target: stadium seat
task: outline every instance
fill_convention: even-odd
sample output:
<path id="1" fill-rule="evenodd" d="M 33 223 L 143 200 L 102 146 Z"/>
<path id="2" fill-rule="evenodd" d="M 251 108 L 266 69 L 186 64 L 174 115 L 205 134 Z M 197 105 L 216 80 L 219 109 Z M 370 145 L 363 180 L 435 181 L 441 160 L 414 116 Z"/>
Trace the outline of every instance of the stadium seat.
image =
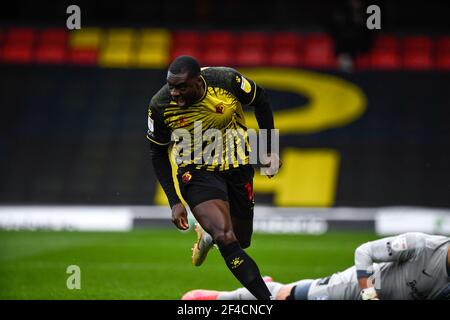
<path id="1" fill-rule="evenodd" d="M 11 43 L 20 44 L 28 44 L 32 45 L 35 41 L 36 37 L 36 32 L 34 29 L 30 28 L 10 28 L 6 34 L 6 39 L 4 40 L 8 43 L 13 44 Z"/>
<path id="2" fill-rule="evenodd" d="M 52 44 L 42 43 L 37 46 L 35 54 L 35 60 L 37 63 L 60 64 L 64 63 L 66 58 L 66 50 L 65 46 L 63 46 L 56 44 Z"/>
<path id="3" fill-rule="evenodd" d="M 112 28 L 107 31 L 106 36 L 106 46 L 113 46 L 130 47 L 134 44 L 136 36 L 135 33 L 134 29 L 130 28 Z"/>
<path id="4" fill-rule="evenodd" d="M 234 60 L 234 56 L 231 49 L 224 47 L 223 48 L 219 47 L 213 47 L 208 47 L 205 51 L 202 57 L 201 63 L 205 66 L 231 66 L 235 64 Z"/>
<path id="5" fill-rule="evenodd" d="M 334 46 L 333 42 L 329 36 L 321 33 L 313 34 L 306 37 L 305 41 L 304 56 L 304 65 L 308 67 L 315 68 L 332 68 L 336 66 L 336 59 L 334 53 Z"/>
<path id="6" fill-rule="evenodd" d="M 257 66 L 270 65 L 270 63 L 267 56 L 265 51 L 257 48 L 239 48 L 239 49 L 236 54 L 236 65 L 241 66 L 251 67 L 252 66 Z"/>
<path id="7" fill-rule="evenodd" d="M 367 54 L 358 54 L 354 60 L 355 69 L 359 71 L 364 70 L 366 70 L 370 68 L 370 56 Z"/>
<path id="8" fill-rule="evenodd" d="M 428 37 L 424 36 L 408 36 L 403 39 L 403 51 L 421 51 L 425 52 L 426 51 L 431 52 L 432 50 L 433 44 L 432 40 Z"/>
<path id="9" fill-rule="evenodd" d="M 373 47 L 374 49 L 393 50 L 398 50 L 400 46 L 399 47 L 399 42 L 396 36 L 390 35 L 380 35 L 374 38 Z"/>
<path id="10" fill-rule="evenodd" d="M 237 49 L 240 50 L 242 49 L 265 50 L 269 44 L 270 38 L 266 33 L 260 32 L 242 32 L 238 34 L 237 39 Z"/>
<path id="11" fill-rule="evenodd" d="M 135 43 L 135 33 L 133 29 L 129 28 L 113 28 L 107 31 L 107 35 L 104 46 L 102 48 L 99 53 L 99 65 L 103 67 L 110 67 L 114 68 L 119 67 L 129 67 L 133 64 L 134 60 L 134 51 L 132 50 Z"/>
<path id="12" fill-rule="evenodd" d="M 405 51 L 403 54 L 403 62 L 402 64 L 404 69 L 419 70 L 428 70 L 433 68 L 433 61 L 432 56 L 430 51 L 416 50 L 412 50 L 410 51 Z"/>
<path id="13" fill-rule="evenodd" d="M 436 49 L 435 51 L 436 55 L 435 57 L 436 61 L 435 65 L 437 69 L 446 71 L 450 70 L 450 36 L 445 36 L 438 38 L 436 41 Z"/>
<path id="14" fill-rule="evenodd" d="M 171 43 L 172 43 L 172 39 L 171 35 L 169 31 L 165 29 L 154 29 L 144 28 L 139 34 L 139 38 L 138 40 L 141 45 L 147 46 L 162 47 L 170 49 Z"/>
<path id="15" fill-rule="evenodd" d="M 226 31 L 210 31 L 205 34 L 205 40 L 204 44 L 205 48 L 210 49 L 230 49 L 232 48 L 235 41 L 234 35 L 230 32 Z"/>
<path id="16" fill-rule="evenodd" d="M 436 50 L 437 52 L 450 51 L 450 36 L 443 36 L 445 37 L 440 37 L 436 42 Z"/>
<path id="17" fill-rule="evenodd" d="M 192 31 L 178 31 L 173 33 L 173 46 L 176 47 L 182 47 L 184 48 L 189 47 L 193 47 L 197 48 L 201 45 L 202 37 L 200 33 Z"/>
<path id="18" fill-rule="evenodd" d="M 80 49 L 88 49 L 90 50 L 99 48 L 102 38 L 103 34 L 101 29 L 97 28 L 81 28 L 83 29 L 72 31 L 70 33 L 69 44 L 71 48 Z"/>
<path id="19" fill-rule="evenodd" d="M 56 29 L 44 29 L 41 33 L 40 32 L 39 43 L 52 44 L 66 45 L 69 36 L 67 30 L 63 29 L 58 29 L 54 28 Z"/>
<path id="20" fill-rule="evenodd" d="M 270 42 L 269 51 L 270 49 L 269 57 L 269 61 L 270 65 L 276 66 L 289 67 L 297 67 L 302 65 L 303 61 L 302 43 L 302 39 L 297 33 L 291 32 L 278 32 L 273 34 L 272 34 Z"/>
<path id="21" fill-rule="evenodd" d="M 138 67 L 161 68 L 165 68 L 169 62 L 171 42 L 171 35 L 166 29 L 144 29 L 138 34 L 137 43 L 137 53 L 133 57 L 133 65 Z"/>
<path id="22" fill-rule="evenodd" d="M 3 47 L 0 55 L 3 62 L 10 63 L 31 63 L 33 59 L 33 48 L 31 43 L 6 43 Z"/>
<path id="23" fill-rule="evenodd" d="M 173 33 L 172 39 L 172 46 L 170 56 L 170 60 L 172 60 L 176 57 L 180 55 L 189 55 L 197 58 L 202 65 L 202 58 L 201 60 L 202 54 L 201 47 L 202 37 L 200 33 L 192 31 L 177 31 Z"/>
<path id="24" fill-rule="evenodd" d="M 160 68 L 164 68 L 168 65 L 169 61 L 169 49 L 162 46 L 154 46 L 142 44 L 137 51 L 137 53 L 132 64 L 138 67 Z"/>
<path id="25" fill-rule="evenodd" d="M 314 49 L 308 49 L 305 51 L 304 58 L 304 66 L 314 68 L 320 68 L 318 69 L 325 68 L 334 68 L 336 65 L 336 59 L 333 53 L 322 50 L 317 48 L 312 48 Z"/>
<path id="26" fill-rule="evenodd" d="M 68 56 L 68 61 L 73 64 L 79 65 L 83 65 L 92 66 L 97 65 L 97 55 L 98 53 L 96 49 L 73 49 L 69 51 Z"/>
<path id="27" fill-rule="evenodd" d="M 399 55 L 397 51 L 393 49 L 377 49 L 373 50 L 370 55 L 370 65 L 372 69 L 373 69 L 396 70 L 400 68 L 401 64 Z"/>
<path id="28" fill-rule="evenodd" d="M 102 49 L 99 53 L 99 58 L 98 62 L 101 67 L 108 67 L 112 68 L 123 67 L 127 67 L 131 66 L 132 62 L 132 54 L 131 47 L 126 45 L 122 46 L 118 45 L 111 45 Z"/>
<path id="29" fill-rule="evenodd" d="M 403 39 L 402 56 L 402 64 L 404 69 L 421 70 L 425 70 L 433 68 L 432 49 L 433 43 L 429 37 L 421 36 L 408 36 Z"/>
<path id="30" fill-rule="evenodd" d="M 290 67 L 297 67 L 302 65 L 302 57 L 300 53 L 294 49 L 290 49 L 279 47 L 274 47 L 272 51 L 270 52 L 269 57 L 269 64 L 273 66 Z"/>
<path id="31" fill-rule="evenodd" d="M 436 57 L 436 61 L 435 65 L 438 70 L 450 71 L 450 51 L 446 51 L 448 52 L 438 52 Z"/>
<path id="32" fill-rule="evenodd" d="M 272 34 L 270 44 L 271 48 L 275 50 L 294 50 L 296 51 L 301 49 L 302 39 L 297 33 L 291 32 L 280 32 Z"/>

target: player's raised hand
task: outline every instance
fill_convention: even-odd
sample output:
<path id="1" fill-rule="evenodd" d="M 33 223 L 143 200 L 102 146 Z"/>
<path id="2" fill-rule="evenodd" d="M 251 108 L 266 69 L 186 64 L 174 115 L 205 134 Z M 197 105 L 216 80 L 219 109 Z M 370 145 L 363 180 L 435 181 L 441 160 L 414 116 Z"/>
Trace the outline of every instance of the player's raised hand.
<path id="1" fill-rule="evenodd" d="M 276 153 L 270 153 L 265 156 L 262 157 L 261 161 L 263 165 L 261 169 L 262 174 L 266 175 L 269 178 L 271 178 L 277 174 L 282 165 L 282 161 L 280 159 L 278 154 Z"/>
<path id="2" fill-rule="evenodd" d="M 187 211 L 183 204 L 182 203 L 178 203 L 172 207 L 172 221 L 176 226 L 178 229 L 183 230 L 187 230 L 189 227 L 187 216 Z"/>

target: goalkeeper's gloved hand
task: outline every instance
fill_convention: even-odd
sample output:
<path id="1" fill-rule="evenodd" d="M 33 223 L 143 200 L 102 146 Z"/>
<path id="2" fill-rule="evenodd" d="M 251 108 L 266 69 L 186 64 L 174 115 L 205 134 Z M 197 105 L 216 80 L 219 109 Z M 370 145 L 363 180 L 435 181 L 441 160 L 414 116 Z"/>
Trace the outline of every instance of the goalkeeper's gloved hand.
<path id="1" fill-rule="evenodd" d="M 374 287 L 367 287 L 369 288 L 362 289 L 360 293 L 362 301 L 363 300 L 379 300 L 377 293 Z"/>

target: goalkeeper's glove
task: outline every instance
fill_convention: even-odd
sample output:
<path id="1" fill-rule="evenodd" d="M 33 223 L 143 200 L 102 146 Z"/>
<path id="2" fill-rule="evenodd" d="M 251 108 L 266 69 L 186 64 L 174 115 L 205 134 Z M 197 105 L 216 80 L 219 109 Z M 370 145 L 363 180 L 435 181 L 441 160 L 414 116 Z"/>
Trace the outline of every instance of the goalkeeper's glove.
<path id="1" fill-rule="evenodd" d="M 379 300 L 377 293 L 374 287 L 367 287 L 369 288 L 362 289 L 360 293 L 362 301 L 363 300 Z"/>

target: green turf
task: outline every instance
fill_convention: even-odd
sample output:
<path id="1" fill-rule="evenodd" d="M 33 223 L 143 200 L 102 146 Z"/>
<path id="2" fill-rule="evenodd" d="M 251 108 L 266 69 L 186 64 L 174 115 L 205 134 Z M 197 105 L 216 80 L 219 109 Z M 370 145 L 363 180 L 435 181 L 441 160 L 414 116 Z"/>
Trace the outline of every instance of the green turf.
<path id="1" fill-rule="evenodd" d="M 121 233 L 68 232 L 32 232 L 0 231 L 0 299 L 179 299 L 185 291 L 196 288 L 229 290 L 239 287 L 238 283 L 225 266 L 218 250 L 212 250 L 202 267 L 192 267 L 190 260 L 190 249 L 195 239 L 195 232 L 180 232 L 175 229 L 168 230 L 145 230 Z M 320 236 L 292 235 L 272 235 L 254 234 L 252 246 L 247 251 L 257 262 L 263 275 L 270 275 L 277 281 L 288 282 L 300 279 L 321 277 L 346 268 L 352 264 L 354 250 L 360 243 L 377 238 L 373 233 L 333 233 Z M 69 276 L 66 272 L 68 265 L 78 265 L 81 269 L 81 290 L 67 290 L 66 281 Z"/>

